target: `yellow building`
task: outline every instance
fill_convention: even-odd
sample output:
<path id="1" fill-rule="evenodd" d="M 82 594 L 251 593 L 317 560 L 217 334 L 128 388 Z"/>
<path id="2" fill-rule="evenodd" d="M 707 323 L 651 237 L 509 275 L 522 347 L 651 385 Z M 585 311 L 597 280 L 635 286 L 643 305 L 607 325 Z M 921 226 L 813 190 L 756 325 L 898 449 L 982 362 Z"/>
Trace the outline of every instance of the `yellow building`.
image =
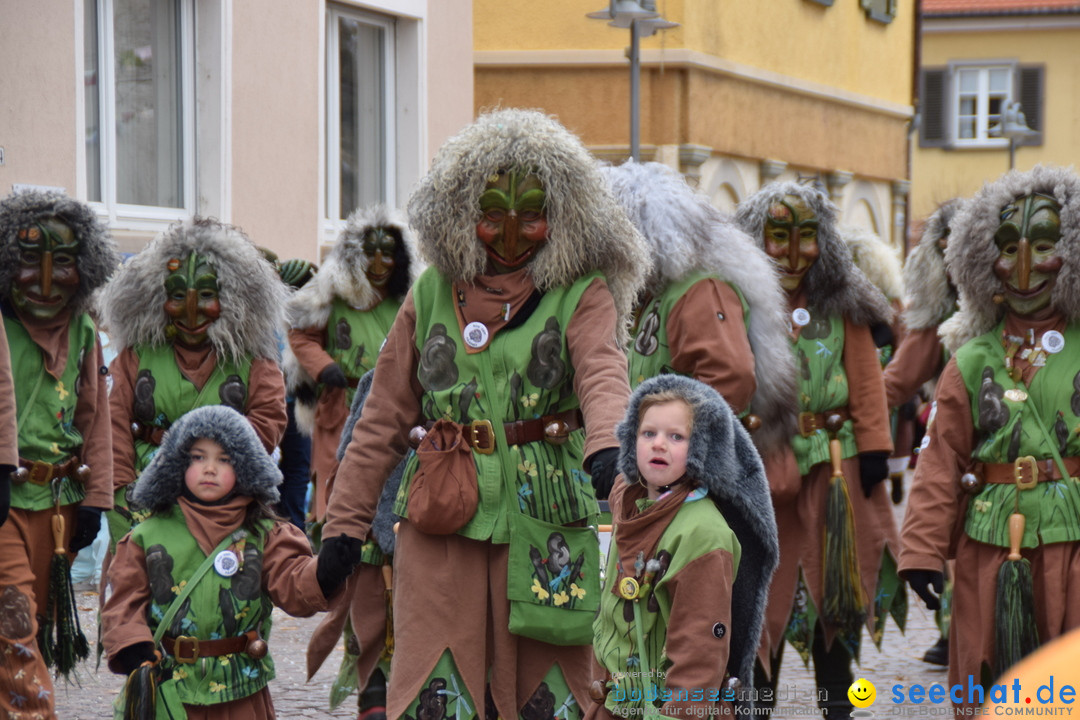
<path id="1" fill-rule="evenodd" d="M 656 160 L 680 169 L 722 208 L 727 210 L 771 180 L 816 177 L 827 186 L 847 222 L 866 227 L 895 243 L 902 241 L 908 182 L 908 130 L 912 114 L 915 3 L 895 0 L 659 0 L 656 9 L 679 27 L 641 39 L 640 158 Z M 556 115 L 600 157 L 616 161 L 629 155 L 629 64 L 625 54 L 631 32 L 584 16 L 600 8 L 605 0 L 550 0 L 541 6 L 493 0 L 473 0 L 476 110 L 497 106 L 538 107 Z"/>
<path id="2" fill-rule="evenodd" d="M 930 214 L 937 203 L 955 196 L 970 196 L 984 184 L 1010 169 L 1009 141 L 993 132 L 1010 103 L 1019 102 L 1027 124 L 1034 132 L 1015 141 L 1015 168 L 1024 170 L 1038 163 L 1069 165 L 1080 163 L 1080 130 L 1075 119 L 1080 115 L 1080 89 L 1077 85 L 1077 51 L 1080 40 L 1080 3 L 1075 0 L 923 0 L 919 141 L 912 158 L 912 212 L 917 219 Z"/>

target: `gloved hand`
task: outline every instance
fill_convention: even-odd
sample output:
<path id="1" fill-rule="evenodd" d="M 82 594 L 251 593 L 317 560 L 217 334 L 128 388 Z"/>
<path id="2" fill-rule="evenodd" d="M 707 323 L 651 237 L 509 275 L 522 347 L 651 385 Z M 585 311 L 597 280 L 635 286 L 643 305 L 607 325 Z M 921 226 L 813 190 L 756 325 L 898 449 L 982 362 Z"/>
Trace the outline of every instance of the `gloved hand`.
<path id="1" fill-rule="evenodd" d="M 606 500 L 611 492 L 617 472 L 618 448 L 605 448 L 593 454 L 588 465 L 597 500 Z"/>
<path id="2" fill-rule="evenodd" d="M 881 348 L 894 343 L 894 334 L 891 327 L 886 323 L 876 323 L 870 327 L 871 335 L 876 348 Z"/>
<path id="3" fill-rule="evenodd" d="M 319 373 L 318 382 L 333 387 L 345 388 L 348 384 L 346 377 L 341 367 L 336 363 L 332 363 L 325 368 Z"/>
<path id="4" fill-rule="evenodd" d="M 908 570 L 903 575 L 911 589 L 922 599 L 929 610 L 936 610 L 940 608 L 940 595 L 944 588 L 944 575 L 941 571 L 923 570 Z M 937 595 L 930 591 L 931 585 Z"/>
<path id="5" fill-rule="evenodd" d="M 294 394 L 295 400 L 303 405 L 315 405 L 317 396 L 316 387 L 305 381 L 297 387 Z"/>
<path id="6" fill-rule="evenodd" d="M 324 538 L 317 560 L 316 577 L 324 596 L 329 599 L 349 576 L 360 561 L 363 541 L 342 534 L 336 537 Z"/>
<path id="7" fill-rule="evenodd" d="M 887 478 L 889 474 L 888 461 L 888 454 L 883 452 L 868 452 L 859 454 L 859 461 L 860 481 L 865 497 L 869 498 L 875 486 Z"/>
<path id="8" fill-rule="evenodd" d="M 70 552 L 75 553 L 92 544 L 98 535 L 101 525 L 101 517 L 104 509 L 93 507 L 79 506 L 77 516 L 75 530 L 69 544 Z"/>
<path id="9" fill-rule="evenodd" d="M 144 641 L 122 648 L 109 662 L 110 669 L 117 674 L 129 675 L 145 662 L 157 663 L 158 657 L 153 642 Z"/>
<path id="10" fill-rule="evenodd" d="M 10 500 L 11 482 L 10 473 L 16 468 L 8 465 L 0 465 L 0 526 L 2 526 L 8 517 L 10 508 Z"/>

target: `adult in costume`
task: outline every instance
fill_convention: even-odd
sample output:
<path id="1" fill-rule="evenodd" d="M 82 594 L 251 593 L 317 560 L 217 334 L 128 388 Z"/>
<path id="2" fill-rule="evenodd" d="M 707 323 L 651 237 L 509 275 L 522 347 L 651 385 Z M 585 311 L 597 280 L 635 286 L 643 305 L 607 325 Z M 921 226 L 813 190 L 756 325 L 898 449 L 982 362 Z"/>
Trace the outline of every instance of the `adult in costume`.
<path id="1" fill-rule="evenodd" d="M 621 210 L 582 143 L 554 120 L 535 111 L 507 110 L 486 114 L 444 144 L 409 203 L 409 220 L 431 265 L 416 281 L 401 308 L 376 367 L 373 386 L 339 470 L 327 512 L 319 563 L 328 575 L 344 579 L 368 534 L 383 482 L 407 450 L 410 430 L 417 439 L 431 425 L 416 454 L 405 471 L 395 511 L 403 516 L 395 550 L 394 608 L 396 643 L 386 716 L 426 717 L 446 711 L 463 719 L 497 712 L 503 718 L 577 714 L 588 698 L 591 627 L 599 592 L 588 558 L 598 563 L 596 536 L 584 526 L 598 511 L 593 484 L 605 495 L 613 480 L 617 446 L 614 432 L 629 395 L 624 347 L 630 310 L 650 262 L 642 240 Z M 460 499 L 452 513 L 434 511 L 425 500 Z M 473 451 L 443 453 L 448 470 L 433 468 L 437 450 L 460 447 Z M 459 491 L 441 492 L 428 487 L 457 480 Z"/>
<path id="2" fill-rule="evenodd" d="M 283 378 L 277 362 L 278 342 L 275 333 L 282 326 L 287 290 L 272 265 L 240 229 L 206 217 L 176 223 L 128 261 L 105 288 L 100 301 L 104 324 L 119 352 L 110 369 L 114 380 L 110 396 L 116 510 L 109 517 L 113 545 L 131 529 L 134 520 L 126 492 L 153 457 L 166 430 L 185 413 L 197 407 L 216 404 L 228 405 L 248 418 L 268 453 L 279 444 L 287 424 Z"/>
<path id="3" fill-rule="evenodd" d="M 12 375 L 7 337 L 3 325 L 0 325 L 0 526 L 6 521 L 10 508 L 11 487 L 10 482 L 10 474 L 18 465 L 18 446 L 14 382 Z"/>
<path id="4" fill-rule="evenodd" d="M 63 597 L 63 590 L 49 580 L 55 550 L 75 552 L 91 544 L 99 531 L 102 512 L 112 507 L 109 411 L 101 347 L 95 325 L 88 312 L 91 296 L 120 262 L 107 231 L 87 205 L 61 194 L 31 191 L 10 196 L 0 204 L 0 296 L 15 392 L 0 392 L 0 403 L 13 403 L 18 416 L 17 458 L 5 457 L 2 462 L 21 466 L 11 475 L 11 512 L 0 530 L 0 688 L 0 716 L 53 718 L 52 682 L 42 654 L 53 644 L 47 631 L 64 607 L 48 612 L 49 600 Z M 56 515 L 63 518 L 59 549 L 53 532 Z M 57 658 L 59 668 L 72 658 Z"/>
<path id="5" fill-rule="evenodd" d="M 858 657 L 863 623 L 877 643 L 890 610 L 901 619 L 906 607 L 893 560 L 899 548 L 888 494 L 881 482 L 888 476 L 887 459 L 892 447 L 881 369 L 869 327 L 891 321 L 889 303 L 852 262 L 850 251 L 837 232 L 835 208 L 822 191 L 810 186 L 788 182 L 768 185 L 740 204 L 735 219 L 779 266 L 791 316 L 790 345 L 797 367 L 799 410 L 797 429 L 784 451 L 767 456 L 765 463 L 780 532 L 781 565 L 773 579 L 761 653 L 763 668 L 776 684 L 785 636 L 807 662 L 812 656 L 817 684 L 826 692 L 819 702 L 831 716 L 845 716 L 850 710 L 846 692 L 852 681 L 851 660 Z"/>
<path id="6" fill-rule="evenodd" d="M 902 535 L 901 572 L 930 608 L 937 606 L 945 560 L 956 558 L 949 650 L 949 682 L 979 682 L 996 676 L 1031 649 L 1080 625 L 1080 608 L 1072 600 L 1080 589 L 1080 525 L 1075 508 L 1080 506 L 1080 372 L 1080 220 L 1080 179 L 1072 170 L 1039 166 L 1028 172 L 1011 172 L 979 191 L 955 216 L 944 258 L 959 295 L 959 310 L 939 329 L 952 356 L 941 375 L 935 397 L 936 409 L 917 466 Z M 1017 602 L 1013 592 L 1027 589 L 1027 599 Z"/>
<path id="7" fill-rule="evenodd" d="M 622 207 L 649 244 L 654 266 L 637 305 L 628 356 L 631 388 L 658 374 L 674 372 L 690 376 L 715 388 L 750 429 L 761 453 L 768 453 L 787 443 L 792 432 L 796 398 L 794 362 L 787 346 L 786 303 L 775 268 L 768 257 L 746 234 L 685 182 L 681 175 L 659 163 L 628 163 L 603 169 Z"/>
<path id="8" fill-rule="evenodd" d="M 297 421 L 302 430 L 312 438 L 313 516 L 317 523 L 325 518 L 328 482 L 338 465 L 336 453 L 359 379 L 374 366 L 386 337 L 420 264 L 416 258 L 416 242 L 403 214 L 382 204 L 352 212 L 340 236 L 315 278 L 292 297 L 288 303 L 289 347 L 284 364 L 290 390 L 297 395 Z M 354 582 L 352 625 L 361 651 L 355 660 L 360 692 L 360 710 L 363 717 L 384 712 L 387 663 L 381 663 L 386 638 L 387 614 L 383 574 L 392 562 L 373 540 L 366 544 L 358 578 Z"/>

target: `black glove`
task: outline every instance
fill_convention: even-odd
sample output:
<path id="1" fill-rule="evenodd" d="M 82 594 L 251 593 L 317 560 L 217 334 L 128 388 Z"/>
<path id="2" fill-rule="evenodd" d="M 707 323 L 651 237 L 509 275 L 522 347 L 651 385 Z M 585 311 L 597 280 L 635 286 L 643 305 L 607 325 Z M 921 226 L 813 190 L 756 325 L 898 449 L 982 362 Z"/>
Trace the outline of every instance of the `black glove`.
<path id="1" fill-rule="evenodd" d="M 876 348 L 881 348 L 894 343 L 894 334 L 890 326 L 886 323 L 876 323 L 870 327 L 871 335 Z"/>
<path id="2" fill-rule="evenodd" d="M 294 394 L 295 400 L 302 405 L 315 405 L 317 400 L 316 387 L 309 383 L 305 382 L 297 387 Z"/>
<path id="3" fill-rule="evenodd" d="M 589 460 L 588 466 L 596 496 L 598 500 L 606 500 L 611 492 L 617 472 L 617 464 L 619 452 L 619 448 L 606 448 L 593 454 Z"/>
<path id="4" fill-rule="evenodd" d="M 10 474 L 15 468 L 7 465 L 0 465 L 0 527 L 4 524 L 8 516 L 10 508 L 10 501 L 11 481 Z"/>
<path id="5" fill-rule="evenodd" d="M 342 369 L 337 363 L 332 363 L 321 371 L 317 381 L 328 386 L 344 388 L 349 384 Z"/>
<path id="6" fill-rule="evenodd" d="M 144 641 L 122 648 L 109 662 L 110 669 L 117 674 L 129 675 L 145 662 L 156 663 L 158 658 L 152 642 Z"/>
<path id="7" fill-rule="evenodd" d="M 944 587 L 944 576 L 941 571 L 921 570 L 909 570 L 904 573 L 904 577 L 913 591 L 922 599 L 929 610 L 937 610 L 941 606 L 939 597 Z M 930 589 L 930 585 L 937 594 L 936 596 Z"/>
<path id="8" fill-rule="evenodd" d="M 316 578 L 324 596 L 329 599 L 349 576 L 360 561 L 363 541 L 342 534 L 336 537 L 324 539 L 317 559 Z"/>
<path id="9" fill-rule="evenodd" d="M 104 509 L 93 507 L 79 506 L 77 516 L 75 530 L 69 544 L 70 552 L 75 553 L 92 544 L 96 538 L 101 527 L 101 516 Z"/>
<path id="10" fill-rule="evenodd" d="M 859 467 L 861 484 L 865 497 L 870 498 L 875 486 L 887 478 L 889 474 L 888 459 L 888 454 L 883 452 L 867 452 L 859 455 Z"/>

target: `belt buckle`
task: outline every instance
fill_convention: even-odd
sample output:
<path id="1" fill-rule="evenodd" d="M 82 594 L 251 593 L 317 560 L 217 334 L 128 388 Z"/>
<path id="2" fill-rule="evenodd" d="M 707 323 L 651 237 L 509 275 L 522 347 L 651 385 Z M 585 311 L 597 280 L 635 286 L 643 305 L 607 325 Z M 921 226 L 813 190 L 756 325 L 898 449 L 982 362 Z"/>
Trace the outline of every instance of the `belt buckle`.
<path id="1" fill-rule="evenodd" d="M 801 436 L 807 438 L 813 435 L 819 429 L 815 414 L 811 412 L 800 412 L 798 418 L 798 429 Z"/>
<path id="2" fill-rule="evenodd" d="M 489 419 L 472 420 L 469 425 L 470 435 L 470 444 L 475 452 L 486 455 L 494 454 L 495 440 L 492 423 Z M 481 440 L 481 433 L 486 433 L 486 440 Z"/>
<path id="3" fill-rule="evenodd" d="M 40 461 L 33 461 L 29 470 L 27 481 L 33 484 L 41 486 L 47 485 L 52 478 L 53 470 L 54 465 Z"/>
<path id="4" fill-rule="evenodd" d="M 174 640 L 173 649 L 173 656 L 177 663 L 184 664 L 194 664 L 199 657 L 199 638 L 192 636 L 179 636 Z M 180 654 L 181 642 L 187 642 L 191 644 L 192 648 L 192 653 L 190 657 L 185 657 Z"/>
<path id="5" fill-rule="evenodd" d="M 1034 488 L 1038 484 L 1039 471 L 1037 463 L 1034 457 L 1030 456 L 1018 457 L 1014 462 L 1014 469 L 1013 473 L 1016 486 L 1019 490 L 1026 490 Z"/>

